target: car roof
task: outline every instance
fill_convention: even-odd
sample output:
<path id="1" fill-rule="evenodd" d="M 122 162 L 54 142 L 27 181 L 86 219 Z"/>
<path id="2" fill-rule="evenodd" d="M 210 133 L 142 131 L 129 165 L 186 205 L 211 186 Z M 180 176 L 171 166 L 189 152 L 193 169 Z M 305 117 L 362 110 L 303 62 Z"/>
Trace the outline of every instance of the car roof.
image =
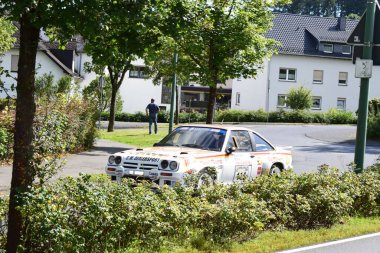
<path id="1" fill-rule="evenodd" d="M 244 130 L 253 131 L 253 130 L 243 127 L 232 125 L 214 124 L 184 124 L 177 127 L 196 127 L 213 128 L 219 129 L 232 130 Z"/>

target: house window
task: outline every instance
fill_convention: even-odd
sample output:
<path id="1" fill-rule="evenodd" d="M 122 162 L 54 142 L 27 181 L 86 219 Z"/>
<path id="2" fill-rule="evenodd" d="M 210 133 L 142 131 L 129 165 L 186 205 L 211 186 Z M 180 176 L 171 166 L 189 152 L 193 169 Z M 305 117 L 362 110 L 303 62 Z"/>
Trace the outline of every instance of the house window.
<path id="1" fill-rule="evenodd" d="M 132 78 L 144 78 L 145 76 L 144 70 L 145 68 L 146 67 L 134 66 L 133 67 L 129 72 L 129 77 Z"/>
<path id="2" fill-rule="evenodd" d="M 321 110 L 321 99 L 323 98 L 319 97 L 313 97 L 312 100 L 312 105 L 311 109 L 316 110 Z"/>
<path id="3" fill-rule="evenodd" d="M 296 69 L 280 68 L 279 73 L 279 78 L 280 80 L 289 81 L 295 81 L 296 79 Z"/>
<path id="4" fill-rule="evenodd" d="M 348 72 L 339 72 L 339 79 L 338 84 L 343 86 L 347 85 Z"/>
<path id="5" fill-rule="evenodd" d="M 278 97 L 277 103 L 277 107 L 279 107 L 283 108 L 287 107 L 286 101 L 287 97 L 288 96 L 284 95 L 279 94 Z"/>
<path id="6" fill-rule="evenodd" d="M 346 109 L 346 99 L 344 98 L 338 98 L 337 101 L 337 109 L 339 110 L 341 110 L 345 111 Z"/>
<path id="7" fill-rule="evenodd" d="M 321 70 L 314 70 L 313 75 L 313 83 L 317 83 L 319 84 L 323 83 L 323 71 Z"/>
<path id="8" fill-rule="evenodd" d="M 11 55 L 11 72 L 16 72 L 18 71 L 18 67 L 19 55 Z"/>
<path id="9" fill-rule="evenodd" d="M 323 44 L 323 52 L 328 53 L 333 53 L 333 44 Z"/>
<path id="10" fill-rule="evenodd" d="M 342 48 L 342 54 L 351 54 L 351 46 L 347 45 L 343 45 Z"/>
<path id="11" fill-rule="evenodd" d="M 240 105 L 240 92 L 237 92 L 236 95 L 236 105 Z"/>

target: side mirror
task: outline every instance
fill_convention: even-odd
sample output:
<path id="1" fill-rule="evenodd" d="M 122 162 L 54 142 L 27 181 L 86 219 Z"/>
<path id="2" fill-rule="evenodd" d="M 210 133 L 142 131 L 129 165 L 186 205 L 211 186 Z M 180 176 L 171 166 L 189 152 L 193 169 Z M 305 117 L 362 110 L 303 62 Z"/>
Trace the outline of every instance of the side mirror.
<path id="1" fill-rule="evenodd" d="M 236 151 L 236 147 L 227 147 L 225 151 L 228 155 Z"/>

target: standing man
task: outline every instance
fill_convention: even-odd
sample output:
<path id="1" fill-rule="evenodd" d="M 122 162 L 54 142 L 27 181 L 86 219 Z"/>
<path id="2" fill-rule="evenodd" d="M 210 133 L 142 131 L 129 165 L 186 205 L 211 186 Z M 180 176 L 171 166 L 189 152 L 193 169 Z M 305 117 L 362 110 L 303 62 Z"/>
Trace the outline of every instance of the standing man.
<path id="1" fill-rule="evenodd" d="M 157 115 L 159 111 L 159 107 L 153 102 L 155 101 L 152 97 L 151 102 L 151 103 L 147 105 L 146 110 L 146 114 L 149 118 L 149 134 L 152 134 L 151 127 L 153 122 L 154 124 L 154 130 L 156 135 L 157 133 Z"/>

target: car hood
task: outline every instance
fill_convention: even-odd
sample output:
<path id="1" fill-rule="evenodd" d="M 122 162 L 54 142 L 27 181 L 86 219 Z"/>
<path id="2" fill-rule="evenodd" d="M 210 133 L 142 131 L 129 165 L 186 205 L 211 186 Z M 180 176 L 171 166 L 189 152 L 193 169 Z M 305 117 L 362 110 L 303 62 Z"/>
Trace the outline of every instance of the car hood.
<path id="1" fill-rule="evenodd" d="M 216 151 L 203 150 L 199 149 L 184 147 L 152 147 L 150 148 L 136 149 L 119 152 L 113 155 L 119 155 L 123 157 L 132 156 L 139 156 L 157 158 L 174 158 L 190 156 L 194 158 L 201 158 L 209 155 L 213 155 L 224 154 L 224 152 Z"/>

